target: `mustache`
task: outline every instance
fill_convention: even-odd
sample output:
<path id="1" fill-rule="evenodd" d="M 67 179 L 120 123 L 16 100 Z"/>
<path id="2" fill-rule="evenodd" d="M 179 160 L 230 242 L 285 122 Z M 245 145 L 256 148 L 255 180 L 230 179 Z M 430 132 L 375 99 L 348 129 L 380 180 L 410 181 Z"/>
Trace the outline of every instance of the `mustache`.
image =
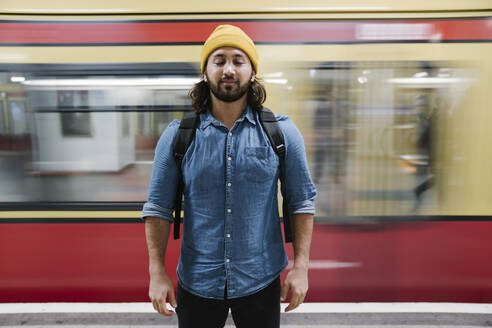
<path id="1" fill-rule="evenodd" d="M 232 82 L 239 83 L 239 80 L 238 79 L 230 78 L 223 78 L 219 80 L 219 83 L 228 82 Z"/>

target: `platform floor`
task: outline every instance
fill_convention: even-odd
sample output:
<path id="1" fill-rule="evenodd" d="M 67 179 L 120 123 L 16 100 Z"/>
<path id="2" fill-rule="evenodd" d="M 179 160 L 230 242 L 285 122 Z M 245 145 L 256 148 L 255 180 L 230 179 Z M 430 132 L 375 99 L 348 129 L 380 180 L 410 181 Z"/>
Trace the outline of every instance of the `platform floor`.
<path id="1" fill-rule="evenodd" d="M 281 326 L 292 328 L 320 328 L 324 327 L 337 328 L 425 328 L 492 327 L 492 304 L 446 303 L 306 303 L 293 312 L 281 312 Z M 154 312 L 150 303 L 15 303 L 2 303 L 0 307 L 0 326 L 14 328 L 26 327 L 31 328 L 51 328 L 58 327 L 81 328 L 141 328 L 154 326 L 165 327 L 177 327 L 177 316 L 165 317 Z M 226 328 L 234 327 L 233 318 L 229 317 L 226 324 Z M 281 305 L 284 309 L 286 304 Z"/>
<path id="2" fill-rule="evenodd" d="M 322 328 L 326 327 L 335 328 L 390 328 L 429 328 L 488 327 L 492 327 L 492 315 L 476 314 L 468 314 L 464 315 L 452 314 L 358 314 L 351 313 L 349 314 L 310 314 L 306 315 L 298 314 L 283 314 L 281 320 L 281 327 L 298 328 Z M 114 327 L 129 328 L 141 328 L 157 326 L 162 327 L 178 327 L 176 317 L 168 318 L 152 314 L 128 314 L 124 315 L 118 314 L 75 315 L 65 314 L 34 315 L 0 315 L 0 326 L 14 328 L 26 327 L 31 328 L 51 328 L 58 327 L 81 328 L 110 328 Z M 225 327 L 235 327 L 231 318 L 229 317 Z"/>

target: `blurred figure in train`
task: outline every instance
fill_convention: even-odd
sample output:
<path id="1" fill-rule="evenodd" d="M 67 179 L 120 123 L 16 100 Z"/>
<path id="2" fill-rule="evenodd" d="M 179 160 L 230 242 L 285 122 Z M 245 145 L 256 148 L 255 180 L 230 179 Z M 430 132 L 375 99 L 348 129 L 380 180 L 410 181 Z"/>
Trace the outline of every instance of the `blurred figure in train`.
<path id="1" fill-rule="evenodd" d="M 314 121 L 313 128 L 315 141 L 314 168 L 314 182 L 318 185 L 325 185 L 330 191 L 329 199 L 331 200 L 331 204 L 329 208 L 332 215 L 343 215 L 346 207 L 345 194 L 346 184 L 347 146 L 348 135 L 347 124 L 347 113 L 339 98 L 339 91 L 337 86 L 333 83 L 324 87 L 320 94 L 314 116 Z M 327 172 L 325 181 L 322 179 Z"/>
<path id="2" fill-rule="evenodd" d="M 434 184 L 434 176 L 432 168 L 432 163 L 434 159 L 432 148 L 433 134 L 433 129 L 436 123 L 435 116 L 436 108 L 430 104 L 428 95 L 420 94 L 416 100 L 416 104 L 420 111 L 418 117 L 418 136 L 417 145 L 419 152 L 426 160 L 422 162 L 422 165 L 417 165 L 417 175 L 418 185 L 414 188 L 415 200 L 415 206 L 414 210 L 418 210 L 421 204 L 424 192 L 431 188 Z"/>
<path id="3" fill-rule="evenodd" d="M 422 88 L 417 96 L 415 101 L 415 105 L 418 110 L 417 127 L 418 137 L 416 145 L 420 154 L 423 159 L 416 167 L 417 171 L 417 185 L 414 189 L 415 200 L 414 211 L 418 211 L 422 206 L 423 198 L 428 190 L 434 187 L 436 176 L 439 172 L 437 154 L 436 141 L 437 132 L 439 128 L 442 130 L 444 126 L 438 127 L 439 121 L 439 113 L 444 110 L 442 107 L 443 104 L 437 89 Z M 437 76 L 438 69 L 427 62 L 423 62 L 421 65 L 422 72 L 416 73 L 425 78 L 431 78 Z"/>

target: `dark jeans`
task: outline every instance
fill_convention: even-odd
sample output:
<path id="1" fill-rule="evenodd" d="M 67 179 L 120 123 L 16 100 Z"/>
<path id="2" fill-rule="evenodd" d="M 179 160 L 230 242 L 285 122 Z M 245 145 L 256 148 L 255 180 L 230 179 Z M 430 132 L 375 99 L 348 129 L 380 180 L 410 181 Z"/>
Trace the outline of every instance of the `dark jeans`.
<path id="1" fill-rule="evenodd" d="M 276 328 L 280 327 L 280 279 L 278 276 L 270 285 L 256 293 L 248 296 L 238 298 L 221 300 L 209 299 L 203 298 L 192 294 L 184 290 L 178 283 L 177 294 L 177 305 L 176 312 L 178 316 L 179 328 L 220 328 L 224 327 L 230 307 L 235 326 L 239 328 Z"/>

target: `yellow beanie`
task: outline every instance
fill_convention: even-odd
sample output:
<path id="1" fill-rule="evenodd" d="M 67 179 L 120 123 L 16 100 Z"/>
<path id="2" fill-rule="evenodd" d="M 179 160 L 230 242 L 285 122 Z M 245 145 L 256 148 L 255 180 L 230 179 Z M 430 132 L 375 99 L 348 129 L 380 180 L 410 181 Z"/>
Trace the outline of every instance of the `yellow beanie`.
<path id="1" fill-rule="evenodd" d="M 256 73 L 258 73 L 258 54 L 252 40 L 245 33 L 245 32 L 238 27 L 231 25 L 219 25 L 211 34 L 206 41 L 202 49 L 201 58 L 201 71 L 203 74 L 206 61 L 211 53 L 218 48 L 227 46 L 237 48 L 243 51 L 249 58 L 253 66 Z"/>

